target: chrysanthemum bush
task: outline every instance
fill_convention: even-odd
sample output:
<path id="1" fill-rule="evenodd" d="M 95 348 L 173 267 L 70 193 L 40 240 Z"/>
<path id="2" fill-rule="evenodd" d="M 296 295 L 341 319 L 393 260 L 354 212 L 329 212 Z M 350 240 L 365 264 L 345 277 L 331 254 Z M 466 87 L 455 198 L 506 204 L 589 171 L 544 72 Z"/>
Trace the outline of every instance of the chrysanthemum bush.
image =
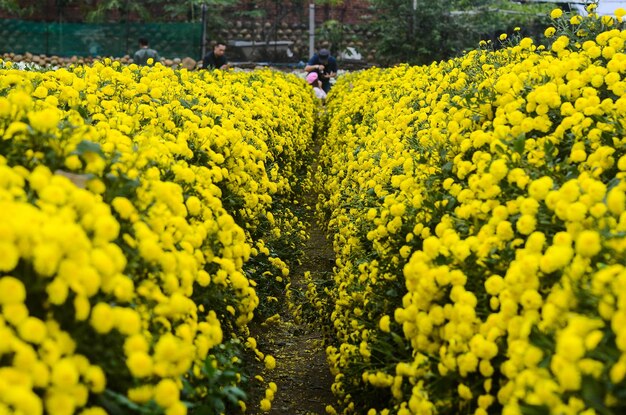
<path id="1" fill-rule="evenodd" d="M 301 79 L 268 70 L 246 73 L 174 70 L 160 65 L 141 67 L 106 61 L 54 71 L 17 71 L 9 62 L 1 63 L 0 78 L 0 413 L 43 414 L 198 414 L 246 411 L 246 391 L 268 388 L 262 406 L 268 410 L 277 387 L 259 377 L 249 368 L 275 365 L 274 358 L 260 351 L 248 330 L 260 303 L 268 303 L 268 296 L 282 294 L 289 281 L 289 266 L 298 260 L 300 243 L 306 236 L 301 222 L 284 205 L 305 182 L 301 179 L 312 137 L 314 97 Z"/>
<path id="2" fill-rule="evenodd" d="M 625 32 L 621 18 L 626 12 L 618 9 L 615 20 L 594 15 L 572 18 L 554 11 L 553 43 L 544 49 L 527 37 L 496 52 L 481 47 L 457 59 L 420 67 L 375 68 L 341 77 L 328 98 L 327 133 L 321 152 L 323 194 L 319 207 L 333 234 L 337 261 L 333 286 L 313 299 L 323 309 L 330 306 L 334 337 L 326 350 L 335 378 L 333 388 L 339 403 L 327 411 L 347 414 L 524 413 L 620 413 L 626 409 L 626 285 L 626 147 Z"/>

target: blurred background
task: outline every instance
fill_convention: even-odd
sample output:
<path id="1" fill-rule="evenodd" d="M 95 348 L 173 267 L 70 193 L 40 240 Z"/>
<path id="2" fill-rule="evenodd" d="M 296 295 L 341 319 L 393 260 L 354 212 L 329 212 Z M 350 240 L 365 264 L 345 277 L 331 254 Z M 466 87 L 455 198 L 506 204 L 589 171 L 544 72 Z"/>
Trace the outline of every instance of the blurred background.
<path id="1" fill-rule="evenodd" d="M 230 61 L 292 65 L 303 65 L 314 51 L 322 47 L 329 48 L 339 61 L 348 66 L 387 65 L 400 63 L 425 64 L 459 55 L 466 49 L 475 48 L 480 40 L 492 40 L 491 47 L 498 47 L 500 34 L 532 35 L 536 39 L 540 39 L 551 9 L 558 7 L 584 12 L 586 1 L 438 0 L 289 0 L 177 0 L 0 0 L 0 53 L 9 58 L 32 59 L 48 62 L 65 58 L 79 59 L 108 56 L 118 58 L 131 56 L 138 47 L 138 38 L 146 37 L 163 58 L 178 62 L 184 59 L 199 60 L 219 39 L 228 45 L 227 55 Z M 626 2 L 599 0 L 612 11 L 611 5 Z"/>

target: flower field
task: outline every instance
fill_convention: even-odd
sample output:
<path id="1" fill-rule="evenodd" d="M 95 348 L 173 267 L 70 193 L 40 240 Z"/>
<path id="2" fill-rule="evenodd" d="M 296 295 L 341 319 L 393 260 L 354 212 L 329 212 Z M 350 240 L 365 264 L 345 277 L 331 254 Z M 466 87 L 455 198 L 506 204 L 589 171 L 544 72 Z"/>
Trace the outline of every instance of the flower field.
<path id="1" fill-rule="evenodd" d="M 320 116 L 312 90 L 298 76 L 271 71 L 190 71 L 157 65 L 141 67 L 108 60 L 56 70 L 16 70 L 11 62 L 0 62 L 0 414 L 100 415 L 105 414 L 232 414 L 271 411 L 278 388 L 270 376 L 278 360 L 258 346 L 263 329 L 279 319 L 280 305 L 306 296 L 308 303 L 288 306 L 306 319 L 314 315 L 319 332 L 329 333 L 326 349 L 336 403 L 327 407 L 328 414 L 612 414 L 626 411 L 626 65 L 624 10 L 617 10 L 614 17 L 597 17 L 591 4 L 589 17 L 567 16 L 557 8 L 550 14 L 554 25 L 545 30 L 548 47 L 515 33 L 496 48 L 488 42 L 456 59 L 419 67 L 374 68 L 340 76 Z M 297 196 L 319 191 L 317 214 L 333 239 L 336 263 L 331 280 L 318 282 L 305 272 L 306 293 L 293 293 L 290 279 L 308 237 Z M 315 131 L 322 142 L 314 184 L 311 175 Z"/>
<path id="2" fill-rule="evenodd" d="M 595 16 L 592 4 L 589 17 L 566 16 L 557 8 L 551 14 L 554 25 L 545 31 L 551 46 L 539 46 L 530 38 L 503 40 L 505 47 L 495 50 L 487 44 L 456 59 L 421 67 L 375 68 L 343 76 L 332 90 L 323 124 L 327 135 L 320 153 L 323 195 L 318 205 L 333 238 L 338 261 L 331 286 L 312 290 L 320 316 L 332 324 L 332 338 L 326 350 L 335 379 L 333 391 L 340 401 L 328 413 L 357 414 L 600 414 L 623 413 L 626 408 L 626 95 L 625 10 L 616 10 L 616 18 Z"/>
<path id="3" fill-rule="evenodd" d="M 246 412 L 247 391 L 260 390 L 262 409 L 269 410 L 277 385 L 258 374 L 275 366 L 275 357 L 262 353 L 249 329 L 251 319 L 268 317 L 289 283 L 289 267 L 298 260 L 299 247 L 307 237 L 302 224 L 286 203 L 309 185 L 303 177 L 313 133 L 313 94 L 301 78 L 267 70 L 247 73 L 174 70 L 159 65 L 143 67 L 105 60 L 94 64 L 50 71 L 18 71 L 5 61 L 0 71 L 0 414 L 198 414 Z"/>

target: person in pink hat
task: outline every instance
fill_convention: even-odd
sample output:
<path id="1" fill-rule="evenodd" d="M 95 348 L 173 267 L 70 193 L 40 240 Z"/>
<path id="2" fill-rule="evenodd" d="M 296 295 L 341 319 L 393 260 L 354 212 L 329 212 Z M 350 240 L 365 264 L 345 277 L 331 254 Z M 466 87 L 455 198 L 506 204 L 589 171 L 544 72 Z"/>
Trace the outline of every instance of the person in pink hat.
<path id="1" fill-rule="evenodd" d="M 316 72 L 320 81 L 321 81 L 323 90 L 328 93 L 331 87 L 331 79 L 337 77 L 338 67 L 336 59 L 330 55 L 330 51 L 324 48 L 319 50 L 319 52 L 313 55 L 305 67 L 305 72 Z"/>
<path id="2" fill-rule="evenodd" d="M 322 89 L 322 85 L 317 72 L 311 72 L 307 74 L 306 79 L 307 83 L 311 85 L 317 98 L 324 100 L 326 97 L 326 92 Z"/>

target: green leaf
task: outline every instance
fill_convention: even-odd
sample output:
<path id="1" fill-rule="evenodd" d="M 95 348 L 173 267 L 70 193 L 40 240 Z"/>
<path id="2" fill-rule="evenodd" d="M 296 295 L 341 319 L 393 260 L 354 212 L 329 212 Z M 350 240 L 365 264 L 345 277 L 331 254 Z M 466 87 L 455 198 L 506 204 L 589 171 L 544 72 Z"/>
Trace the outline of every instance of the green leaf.
<path id="1" fill-rule="evenodd" d="M 144 414 L 148 414 L 153 412 L 151 407 L 139 405 L 131 401 L 125 396 L 119 393 L 107 389 L 104 393 L 105 394 L 98 396 L 99 404 L 105 408 L 108 414 L 113 415 L 124 415 L 128 414 L 130 410 L 137 413 Z"/>
<path id="2" fill-rule="evenodd" d="M 390 334 L 391 334 L 392 338 L 397 345 L 403 348 L 405 347 L 404 339 L 397 334 L 392 331 Z"/>
<path id="3" fill-rule="evenodd" d="M 244 400 L 246 399 L 246 395 L 239 387 L 233 386 L 227 386 L 223 388 L 223 392 L 227 399 L 232 403 L 236 405 L 237 404 L 239 400 Z"/>
<path id="4" fill-rule="evenodd" d="M 189 109 L 198 104 L 199 102 L 197 98 L 195 98 L 190 101 L 180 98 L 179 101 L 184 108 Z"/>
<path id="5" fill-rule="evenodd" d="M 544 144 L 544 150 L 547 156 L 550 155 L 550 157 L 555 147 L 553 143 L 549 141 L 546 141 Z"/>
<path id="6" fill-rule="evenodd" d="M 525 415 L 550 415 L 550 412 L 548 408 L 544 406 L 532 405 L 521 404 L 520 406 L 522 414 Z"/>
<path id="7" fill-rule="evenodd" d="M 190 415 L 200 415 L 209 414 L 213 413 L 213 408 L 207 404 L 203 404 L 203 405 L 192 407 L 189 412 Z"/>
<path id="8" fill-rule="evenodd" d="M 535 326 L 532 327 L 529 339 L 532 344 L 542 349 L 547 352 L 546 354 L 547 356 L 553 354 L 555 349 L 555 344 L 554 339 L 548 336 L 543 333 Z"/>
<path id="9" fill-rule="evenodd" d="M 599 414 L 608 415 L 612 414 L 612 411 L 604 405 L 604 400 L 605 392 L 601 383 L 597 380 L 590 376 L 583 376 L 581 390 L 583 399 L 588 407 L 595 409 Z"/>
<path id="10" fill-rule="evenodd" d="M 519 135 L 513 142 L 513 148 L 517 153 L 522 154 L 523 154 L 525 147 L 525 136 L 523 135 Z"/>
<path id="11" fill-rule="evenodd" d="M 211 397 L 210 401 L 211 401 L 213 407 L 215 412 L 219 413 L 223 413 L 225 411 L 226 407 L 222 399 L 221 399 L 217 397 Z"/>
<path id="12" fill-rule="evenodd" d="M 386 295 L 389 297 L 390 297 L 394 298 L 398 296 L 398 294 L 396 289 L 393 287 L 386 291 Z"/>
<path id="13" fill-rule="evenodd" d="M 89 152 L 97 154 L 103 158 L 106 158 L 99 143 L 95 143 L 87 140 L 82 140 L 76 147 L 76 149 L 71 153 L 81 156 Z"/>
<path id="14" fill-rule="evenodd" d="M 81 105 L 82 106 L 78 106 L 77 111 L 82 118 L 83 118 L 86 123 L 90 124 L 92 120 L 88 110 L 87 109 L 87 108 Z"/>

